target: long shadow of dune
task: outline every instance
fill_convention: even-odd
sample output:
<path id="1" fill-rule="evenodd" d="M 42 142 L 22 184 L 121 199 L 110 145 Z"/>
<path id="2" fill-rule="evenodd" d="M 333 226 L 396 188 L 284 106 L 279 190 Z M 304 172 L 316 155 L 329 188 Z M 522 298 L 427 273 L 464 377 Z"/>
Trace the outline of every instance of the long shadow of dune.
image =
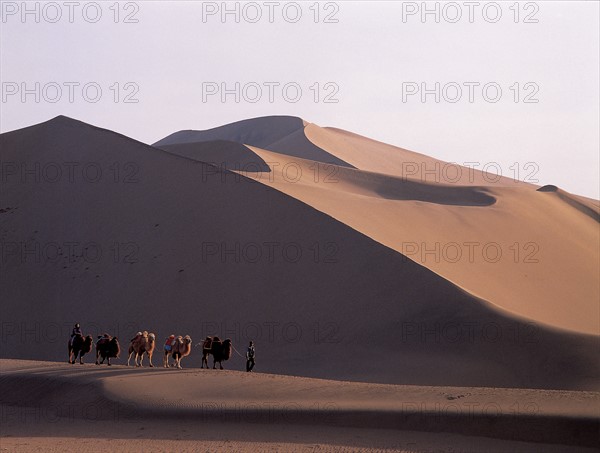
<path id="1" fill-rule="evenodd" d="M 406 180 L 404 181 L 396 181 L 395 184 L 382 184 L 375 191 L 384 198 L 395 200 L 407 200 L 420 201 L 437 204 L 467 206 L 489 206 L 495 204 L 496 198 L 488 194 L 481 188 L 465 186 L 442 186 Z"/>
<path id="2" fill-rule="evenodd" d="M 436 204 L 466 206 L 489 206 L 495 204 L 497 200 L 482 187 L 448 185 L 426 182 L 376 173 L 353 169 L 338 168 L 335 174 L 342 181 L 348 184 L 346 190 L 351 191 L 356 188 L 358 193 L 365 192 L 371 192 L 387 200 L 419 201 Z"/>

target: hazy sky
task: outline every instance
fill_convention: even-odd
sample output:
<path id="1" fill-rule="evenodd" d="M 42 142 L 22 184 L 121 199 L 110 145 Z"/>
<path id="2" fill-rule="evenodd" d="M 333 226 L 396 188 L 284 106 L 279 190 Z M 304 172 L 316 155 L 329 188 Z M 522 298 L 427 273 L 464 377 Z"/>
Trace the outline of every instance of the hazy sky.
<path id="1" fill-rule="evenodd" d="M 578 194 L 599 198 L 599 2 L 426 2 L 227 2 L 20 2 L 3 1 L 0 38 L 2 94 L 0 130 L 4 132 L 41 122 L 61 114 L 111 129 L 149 144 L 180 129 L 205 129 L 251 117 L 278 114 L 298 116 L 322 126 L 335 126 L 452 162 L 497 163 L 503 175 L 545 184 L 554 184 Z"/>

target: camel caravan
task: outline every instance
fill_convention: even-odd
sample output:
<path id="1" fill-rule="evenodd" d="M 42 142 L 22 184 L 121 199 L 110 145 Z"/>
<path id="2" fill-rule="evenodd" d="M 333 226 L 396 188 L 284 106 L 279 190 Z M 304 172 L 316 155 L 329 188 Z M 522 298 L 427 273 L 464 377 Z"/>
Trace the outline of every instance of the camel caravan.
<path id="1" fill-rule="evenodd" d="M 231 339 L 222 340 L 218 337 L 207 336 L 203 342 L 197 344 L 196 346 L 202 346 L 202 361 L 201 368 L 209 368 L 208 357 L 213 355 L 213 369 L 219 364 L 220 369 L 224 369 L 222 363 L 230 359 L 234 348 Z M 182 336 L 169 335 L 166 339 L 163 349 L 163 368 L 175 367 L 182 370 L 181 360 L 190 355 L 193 345 L 190 335 Z M 129 344 L 127 366 L 129 366 L 133 357 L 135 367 L 143 367 L 144 355 L 148 358 L 149 367 L 154 367 L 152 359 L 156 344 L 156 334 L 143 331 L 136 334 Z M 79 356 L 79 363 L 83 364 L 83 357 L 87 354 L 91 353 L 94 343 L 91 335 L 84 336 L 78 323 L 76 324 L 68 344 L 68 362 L 73 365 Z M 95 344 L 96 350 L 96 365 L 104 364 L 105 359 L 110 367 L 111 359 L 120 358 L 120 345 L 117 337 L 112 337 L 106 333 L 99 336 Z M 174 363 L 169 363 L 172 358 Z"/>

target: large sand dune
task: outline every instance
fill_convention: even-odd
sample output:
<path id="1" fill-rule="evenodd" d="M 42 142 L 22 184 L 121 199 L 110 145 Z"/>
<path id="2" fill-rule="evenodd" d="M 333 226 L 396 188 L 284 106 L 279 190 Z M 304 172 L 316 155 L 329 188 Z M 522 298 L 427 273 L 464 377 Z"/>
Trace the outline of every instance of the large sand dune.
<path id="1" fill-rule="evenodd" d="M 1 160 L 16 165 L 3 182 L 2 212 L 3 272 L 3 357 L 65 360 L 67 335 L 76 320 L 92 335 L 108 331 L 126 341 L 138 330 L 154 330 L 161 340 L 171 333 L 190 334 L 196 342 L 211 332 L 232 338 L 241 353 L 250 338 L 259 344 L 259 371 L 339 379 L 426 385 L 453 385 L 577 389 L 598 389 L 597 345 L 594 291 L 594 219 L 554 195 L 530 188 L 441 185 L 398 176 L 338 167 L 335 184 L 281 181 L 275 169 L 246 176 L 195 159 L 193 141 L 186 145 L 185 155 L 173 142 L 167 152 L 63 116 L 52 121 L 1 135 Z M 525 264 L 453 266 L 447 263 L 421 263 L 398 245 L 398 241 L 515 241 L 504 226 L 514 224 L 525 239 L 544 241 L 539 248 L 550 257 L 529 270 L 532 282 L 516 277 L 525 271 Z M 313 163 L 256 147 L 246 151 L 237 144 L 220 141 L 215 145 L 229 166 L 261 159 L 265 163 L 290 159 L 302 168 Z M 187 360 L 188 366 L 199 366 L 200 358 L 196 349 Z M 226 365 L 240 370 L 243 361 L 235 355 Z M 54 182 L 50 170 L 62 167 L 64 174 Z M 204 160 L 218 153 L 204 143 Z M 564 290 L 555 283 L 569 271 Z M 41 170 L 39 181 L 35 181 L 36 164 Z M 273 182 L 254 178 L 273 175 Z"/>
<path id="2" fill-rule="evenodd" d="M 597 203 L 550 186 L 542 188 L 507 178 L 492 181 L 482 171 L 460 167 L 460 178 L 444 179 L 449 173 L 429 171 L 449 164 L 432 158 L 340 130 L 319 127 L 309 123 L 295 134 L 304 134 L 328 152 L 349 162 L 359 169 L 350 169 L 316 162 L 289 155 L 283 146 L 275 152 L 251 146 L 236 166 L 243 174 L 301 200 L 443 276 L 471 293 L 520 316 L 556 327 L 596 335 L 600 332 L 600 284 L 600 245 Z M 203 159 L 209 156 L 191 151 L 194 145 L 199 149 L 208 144 L 198 142 L 182 145 L 170 144 L 169 151 L 188 156 Z M 263 174 L 250 173 L 259 165 L 269 164 L 270 168 Z M 221 156 L 232 155 L 224 147 Z M 257 164 L 248 164 L 253 158 Z"/>

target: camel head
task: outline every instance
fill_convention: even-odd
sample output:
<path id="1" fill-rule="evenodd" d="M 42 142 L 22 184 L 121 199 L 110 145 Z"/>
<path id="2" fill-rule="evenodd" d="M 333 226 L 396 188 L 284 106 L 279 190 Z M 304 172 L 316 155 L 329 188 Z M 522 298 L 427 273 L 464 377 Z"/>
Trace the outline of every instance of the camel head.
<path id="1" fill-rule="evenodd" d="M 188 335 L 186 335 L 183 340 L 185 343 L 186 344 L 191 344 L 192 342 L 192 340 L 190 336 Z"/>
<path id="2" fill-rule="evenodd" d="M 223 341 L 222 346 L 222 350 L 227 361 L 230 357 L 231 357 L 233 348 L 231 339 L 227 339 Z"/>
<path id="3" fill-rule="evenodd" d="M 149 333 L 148 336 L 148 338 L 150 342 L 154 342 L 156 338 L 155 334 L 153 333 Z"/>
<path id="4" fill-rule="evenodd" d="M 113 352 L 115 357 L 119 358 L 120 354 L 120 346 L 117 337 L 113 337 L 110 342 L 112 346 Z"/>
<path id="5" fill-rule="evenodd" d="M 83 343 L 81 349 L 86 353 L 87 353 L 91 352 L 93 345 L 93 338 L 91 335 L 87 335 L 87 336 L 83 338 Z"/>

